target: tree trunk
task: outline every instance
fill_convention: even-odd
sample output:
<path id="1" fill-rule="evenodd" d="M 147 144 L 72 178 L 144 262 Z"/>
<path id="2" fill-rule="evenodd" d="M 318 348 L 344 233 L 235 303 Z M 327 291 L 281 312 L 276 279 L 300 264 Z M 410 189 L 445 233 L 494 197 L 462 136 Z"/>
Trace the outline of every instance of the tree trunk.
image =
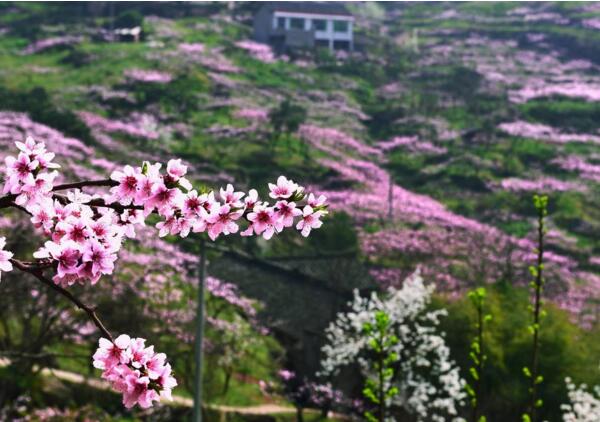
<path id="1" fill-rule="evenodd" d="M 296 409 L 296 416 L 297 422 L 303 422 L 303 408 L 299 406 L 297 406 Z"/>

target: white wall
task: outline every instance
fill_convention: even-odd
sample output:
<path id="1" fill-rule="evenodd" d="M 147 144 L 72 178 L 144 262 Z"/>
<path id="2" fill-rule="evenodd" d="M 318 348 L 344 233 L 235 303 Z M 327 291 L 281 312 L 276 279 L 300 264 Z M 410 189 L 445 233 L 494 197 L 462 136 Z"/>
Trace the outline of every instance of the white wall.
<path id="1" fill-rule="evenodd" d="M 312 30 L 312 20 L 325 20 L 327 23 L 327 30 L 323 31 L 315 31 L 315 39 L 320 40 L 334 40 L 353 41 L 353 26 L 354 18 L 350 16 L 329 15 L 313 14 L 286 12 L 275 12 L 272 21 L 273 28 L 277 28 L 277 22 L 280 17 L 286 19 L 285 25 L 285 29 L 290 29 L 290 18 L 300 18 L 304 19 L 304 30 Z M 344 21 L 348 22 L 348 31 L 344 33 L 334 31 L 333 26 L 333 21 Z"/>

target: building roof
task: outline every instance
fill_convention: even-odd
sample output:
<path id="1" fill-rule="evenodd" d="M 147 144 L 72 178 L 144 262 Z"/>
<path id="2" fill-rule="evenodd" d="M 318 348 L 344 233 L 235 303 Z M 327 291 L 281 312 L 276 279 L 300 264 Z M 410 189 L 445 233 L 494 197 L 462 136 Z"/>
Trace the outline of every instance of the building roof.
<path id="1" fill-rule="evenodd" d="M 330 15 L 347 16 L 351 17 L 352 15 L 346 8 L 344 4 L 340 2 L 270 2 L 262 7 L 267 9 L 271 12 L 285 12 L 298 13 L 315 14 Z"/>

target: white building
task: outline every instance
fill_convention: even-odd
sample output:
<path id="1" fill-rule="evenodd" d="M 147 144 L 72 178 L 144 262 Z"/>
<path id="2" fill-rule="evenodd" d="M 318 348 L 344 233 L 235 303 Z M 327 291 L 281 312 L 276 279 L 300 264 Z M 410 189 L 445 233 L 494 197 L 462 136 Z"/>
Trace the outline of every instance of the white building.
<path id="1" fill-rule="evenodd" d="M 353 50 L 354 46 L 353 32 L 354 18 L 341 3 L 307 2 L 269 2 L 264 4 L 254 18 L 254 37 L 257 41 L 273 45 L 277 49 L 283 49 L 289 47 L 326 47 L 332 50 Z"/>

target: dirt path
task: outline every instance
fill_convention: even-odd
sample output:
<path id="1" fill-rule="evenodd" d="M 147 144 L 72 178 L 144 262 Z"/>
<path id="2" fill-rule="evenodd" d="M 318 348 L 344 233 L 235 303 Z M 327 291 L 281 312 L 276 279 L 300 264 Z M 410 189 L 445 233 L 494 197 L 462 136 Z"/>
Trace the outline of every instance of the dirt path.
<path id="1" fill-rule="evenodd" d="M 237 413 L 251 415 L 284 414 L 292 414 L 296 412 L 295 408 L 289 406 L 285 406 L 274 404 L 266 404 L 246 407 L 208 404 L 206 407 L 228 413 Z M 111 390 L 109 383 L 103 380 L 93 377 L 87 377 L 80 374 L 53 368 L 45 368 L 40 371 L 43 376 L 54 377 L 60 380 L 75 384 L 83 384 L 96 389 L 105 390 Z M 173 399 L 172 404 L 177 406 L 193 408 L 193 399 L 173 394 Z M 9 365 L 9 360 L 0 358 L 0 367 Z"/>

